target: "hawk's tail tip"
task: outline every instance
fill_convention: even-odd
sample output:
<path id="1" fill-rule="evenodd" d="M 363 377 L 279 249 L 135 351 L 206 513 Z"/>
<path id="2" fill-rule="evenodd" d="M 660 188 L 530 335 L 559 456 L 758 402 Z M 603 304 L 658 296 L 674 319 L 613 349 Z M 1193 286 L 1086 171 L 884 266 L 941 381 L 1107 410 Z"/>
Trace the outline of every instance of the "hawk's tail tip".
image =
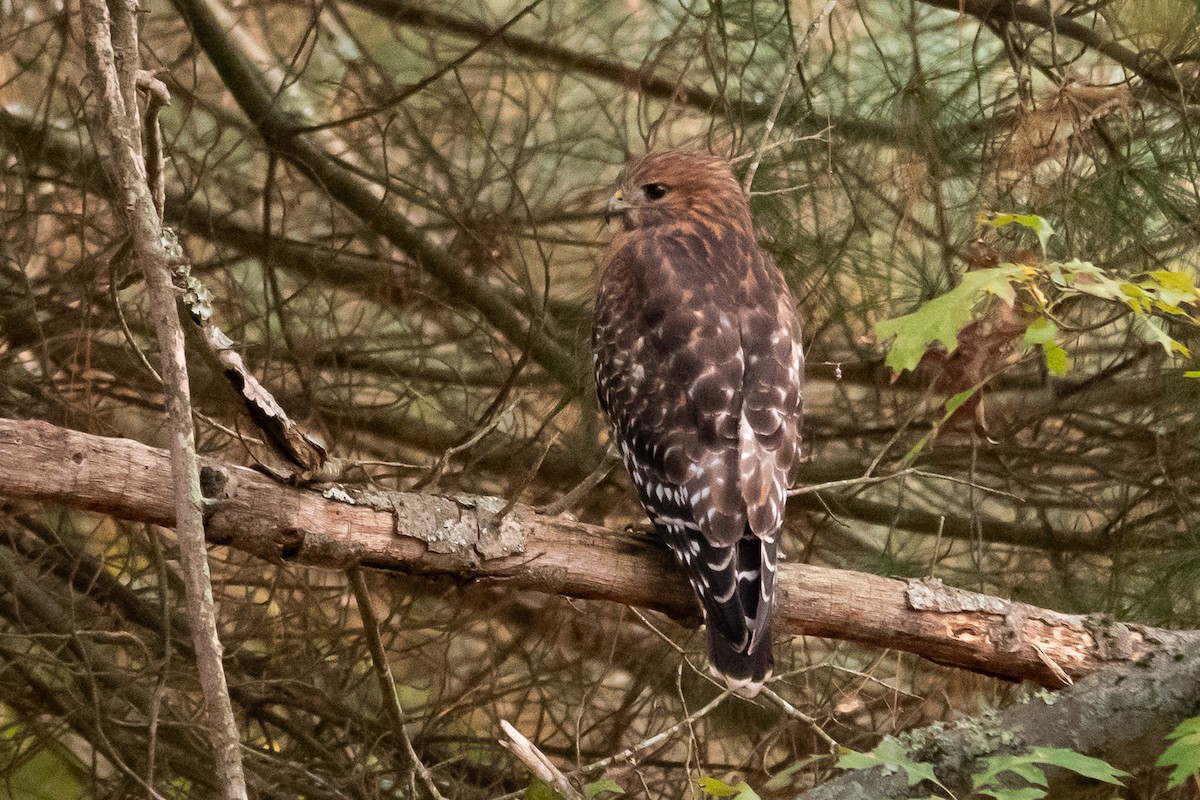
<path id="1" fill-rule="evenodd" d="M 773 669 L 773 660 L 770 647 L 761 648 L 749 654 L 735 652 L 723 641 L 710 643 L 710 672 L 719 679 L 723 679 L 731 692 L 747 699 L 755 698 L 772 675 Z"/>
<path id="2" fill-rule="evenodd" d="M 728 688 L 732 693 L 747 699 L 752 699 L 756 697 L 763 687 L 765 682 L 770 676 L 768 675 L 761 680 L 757 680 L 746 678 L 737 678 L 727 675 L 722 675 Z"/>

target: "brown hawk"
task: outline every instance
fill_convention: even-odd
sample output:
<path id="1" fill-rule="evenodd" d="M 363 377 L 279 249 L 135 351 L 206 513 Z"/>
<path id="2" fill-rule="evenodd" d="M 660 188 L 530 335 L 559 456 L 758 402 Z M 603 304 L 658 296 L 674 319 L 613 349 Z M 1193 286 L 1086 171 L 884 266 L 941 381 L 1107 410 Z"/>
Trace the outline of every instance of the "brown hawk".
<path id="1" fill-rule="evenodd" d="M 710 664 L 735 692 L 754 697 L 773 670 L 771 628 L 778 541 L 791 474 L 799 458 L 803 357 L 793 299 L 778 268 L 756 240 L 748 200 L 725 160 L 691 151 L 653 152 L 626 164 L 604 216 L 620 216 L 623 224 L 611 244 L 600 272 L 593 329 L 593 364 L 600 402 L 612 423 L 625 465 L 651 521 L 684 567 L 702 609 L 708 634 Z"/>

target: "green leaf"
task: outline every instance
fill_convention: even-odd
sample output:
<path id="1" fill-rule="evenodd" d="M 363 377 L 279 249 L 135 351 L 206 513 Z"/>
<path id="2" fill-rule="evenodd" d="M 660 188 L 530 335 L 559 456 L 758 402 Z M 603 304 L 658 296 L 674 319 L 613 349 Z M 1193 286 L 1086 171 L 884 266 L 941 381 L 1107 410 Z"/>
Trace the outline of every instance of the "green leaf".
<path id="1" fill-rule="evenodd" d="M 1056 344 L 1049 343 L 1042 346 L 1047 368 L 1050 373 L 1057 377 L 1063 377 L 1068 372 L 1068 354 L 1064 349 Z"/>
<path id="2" fill-rule="evenodd" d="M 1023 343 L 1024 347 L 1041 346 L 1047 368 L 1054 376 L 1061 377 L 1066 374 L 1068 367 L 1068 357 L 1066 352 L 1056 341 L 1059 331 L 1058 327 L 1048 319 L 1041 316 L 1032 322 L 1024 334 Z"/>
<path id="3" fill-rule="evenodd" d="M 561 795 L 548 784 L 539 779 L 534 778 L 527 787 L 525 793 L 526 800 L 562 800 Z"/>
<path id="4" fill-rule="evenodd" d="M 1160 345 L 1169 357 L 1177 353 L 1185 357 L 1190 357 L 1190 352 L 1186 346 L 1171 337 L 1165 330 L 1166 324 L 1158 318 L 1143 316 L 1133 318 L 1132 325 L 1134 332 L 1146 341 Z"/>
<path id="5" fill-rule="evenodd" d="M 787 766 L 771 777 L 761 788 L 773 792 L 777 792 L 787 788 L 792 784 L 794 775 L 824 758 L 822 753 L 810 755 Z"/>
<path id="6" fill-rule="evenodd" d="M 1072 289 L 1080 293 L 1104 299 L 1126 302 L 1126 296 L 1122 288 L 1122 282 L 1113 278 L 1105 271 L 1090 262 L 1073 259 L 1065 263 L 1048 265 L 1048 271 L 1054 281 L 1062 288 Z"/>
<path id="7" fill-rule="evenodd" d="M 1026 346 L 1035 345 L 1043 345 L 1056 341 L 1059 330 L 1053 322 L 1043 317 L 1039 317 L 1033 321 L 1025 331 L 1023 342 Z"/>
<path id="8" fill-rule="evenodd" d="M 977 392 L 977 387 L 973 387 L 956 394 L 947 400 L 945 407 L 946 420 Z"/>
<path id="9" fill-rule="evenodd" d="M 1030 214 L 1017 214 L 1001 212 L 980 212 L 976 218 L 977 225 L 1000 228 L 1010 224 L 1018 224 L 1034 232 L 1038 239 L 1043 255 L 1045 254 L 1048 239 L 1056 233 L 1048 221 L 1036 215 Z"/>
<path id="10" fill-rule="evenodd" d="M 602 793 L 625 794 L 624 789 L 612 779 L 604 779 L 588 783 L 583 786 L 583 792 L 586 799 L 591 800 Z"/>
<path id="11" fill-rule="evenodd" d="M 888 737 L 879 743 L 874 750 L 868 753 L 861 753 L 843 748 L 837 766 L 844 769 L 866 769 L 883 766 L 888 773 L 903 770 L 910 787 L 924 780 L 930 781 L 936 785 L 943 786 L 935 775 L 932 764 L 912 760 L 902 745 L 894 739 Z"/>
<path id="12" fill-rule="evenodd" d="M 840 751 L 840 756 L 835 765 L 837 768 L 849 770 L 871 769 L 885 764 L 873 753 L 855 751 L 843 747 Z"/>
<path id="13" fill-rule="evenodd" d="M 1174 740 L 1156 761 L 1156 766 L 1172 767 L 1172 772 L 1168 779 L 1168 789 L 1174 789 L 1184 784 L 1194 775 L 1200 773 L 1200 717 L 1194 717 L 1180 723 L 1166 738 Z"/>
<path id="14" fill-rule="evenodd" d="M 91 796 L 80 783 L 77 777 L 80 773 L 73 769 L 68 756 L 49 749 L 26 753 L 6 766 L 7 773 L 4 780 L 4 788 L 0 790 L 0 797 L 22 798 L 22 800 L 76 800 L 80 798 Z M 15 732 L 10 727 L 8 732 Z"/>
<path id="15" fill-rule="evenodd" d="M 718 797 L 732 797 L 737 794 L 738 789 L 723 782 L 717 779 L 709 777 L 701 777 L 698 782 L 700 789 L 707 794 Z"/>
<path id="16" fill-rule="evenodd" d="M 1175 740 L 1196 737 L 1200 737 L 1200 715 L 1183 721 L 1171 732 L 1167 734 L 1165 738 Z M 1200 738 L 1198 738 L 1198 744 L 1200 744 Z"/>
<path id="17" fill-rule="evenodd" d="M 698 782 L 702 791 L 709 795 L 719 797 L 730 797 L 734 800 L 761 800 L 759 795 L 744 781 L 739 782 L 736 786 L 731 786 L 717 779 L 709 777 L 703 777 Z"/>
<path id="18" fill-rule="evenodd" d="M 1001 800 L 1036 800 L 1047 795 L 1041 787 L 1048 785 L 1043 766 L 1053 766 L 1069 770 L 1087 778 L 1116 785 L 1122 785 L 1120 777 L 1129 775 L 1104 761 L 1063 748 L 1034 747 L 1026 754 L 991 756 L 984 761 L 984 770 L 973 776 L 974 786 L 978 794 L 985 794 Z M 1011 773 L 1032 786 L 1013 788 L 1001 785 L 1000 776 L 1005 773 Z"/>
<path id="19" fill-rule="evenodd" d="M 960 392 L 948 399 L 945 405 L 945 412 L 941 418 L 935 422 L 928 432 L 909 450 L 901 460 L 901 463 L 906 465 L 911 464 L 925 447 L 939 432 L 941 428 L 967 400 L 982 388 L 983 383 L 979 383 L 967 390 Z"/>
<path id="20" fill-rule="evenodd" d="M 1154 300 L 1151 294 L 1137 284 L 1127 281 L 1123 281 L 1120 285 L 1121 292 L 1125 297 L 1127 304 L 1136 312 L 1149 312 L 1154 306 Z"/>
<path id="21" fill-rule="evenodd" d="M 979 790 L 976 794 L 989 796 L 1001 800 L 1040 800 L 1048 795 L 1047 791 L 1041 788 L 1030 786 L 1015 788 L 1004 787 L 993 789 L 987 789 Z"/>
<path id="22" fill-rule="evenodd" d="M 1200 371 L 1185 371 L 1182 375 L 1186 378 L 1200 378 Z"/>
<path id="23" fill-rule="evenodd" d="M 1190 275 L 1183 272 L 1172 270 L 1153 270 L 1142 274 L 1143 285 L 1154 295 L 1158 308 L 1169 313 L 1178 314 L 1186 313 L 1179 307 L 1185 304 L 1195 304 L 1200 298 L 1200 291 L 1194 284 Z"/>
<path id="24" fill-rule="evenodd" d="M 1033 747 L 1030 754 L 1041 763 L 1069 770 L 1087 778 L 1115 785 L 1123 785 L 1120 777 L 1128 777 L 1129 773 L 1115 767 L 1103 760 L 1085 755 L 1066 748 L 1055 748 Z"/>
<path id="25" fill-rule="evenodd" d="M 972 271 L 963 275 L 959 285 L 950 291 L 929 301 L 912 313 L 878 322 L 876 326 L 876 338 L 881 342 L 892 339 L 885 364 L 897 372 L 914 369 L 929 346 L 939 342 L 950 352 L 957 348 L 959 331 L 973 320 L 976 308 L 990 294 L 1012 305 L 1016 296 L 1011 282 L 1022 279 L 1027 275 L 1024 266 L 1007 265 L 1001 267 Z"/>
<path id="26" fill-rule="evenodd" d="M 735 797 L 735 800 L 761 800 L 760 795 L 756 792 L 744 781 L 742 781 L 737 785 L 738 793 Z"/>
<path id="27" fill-rule="evenodd" d="M 1005 772 L 1012 772 L 1028 783 L 1043 786 L 1048 784 L 1043 770 L 1035 764 L 1031 753 L 1021 755 L 1007 755 L 993 756 L 985 759 L 985 771 L 973 776 L 974 787 L 978 789 L 999 784 L 999 775 Z"/>

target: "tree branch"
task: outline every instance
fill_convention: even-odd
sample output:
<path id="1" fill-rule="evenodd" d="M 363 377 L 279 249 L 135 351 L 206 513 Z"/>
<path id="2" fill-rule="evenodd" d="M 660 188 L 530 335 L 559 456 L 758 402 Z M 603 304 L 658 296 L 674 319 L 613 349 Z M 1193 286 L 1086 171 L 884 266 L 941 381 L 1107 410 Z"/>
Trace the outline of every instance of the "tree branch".
<path id="1" fill-rule="evenodd" d="M 764 122 L 770 115 L 770 104 L 716 95 L 699 85 L 686 83 L 677 75 L 658 75 L 646 65 L 635 67 L 576 48 L 558 45 L 543 37 L 526 36 L 509 30 L 499 31 L 486 23 L 450 13 L 432 5 L 419 5 L 408 0 L 349 0 L 352 4 L 390 22 L 447 32 L 478 44 L 486 41 L 498 49 L 503 49 L 528 60 L 543 63 L 556 73 L 570 72 L 601 80 L 667 103 L 674 103 L 705 113 L 748 122 Z M 904 146 L 907 137 L 899 136 L 895 125 L 865 117 L 832 116 L 818 120 L 806 119 L 807 110 L 799 104 L 794 108 L 786 109 L 777 121 L 779 125 L 796 125 L 805 134 L 818 134 L 828 125 L 832 125 L 841 137 L 891 146 Z"/>
<path id="2" fill-rule="evenodd" d="M 558 341 L 540 319 L 531 319 L 505 300 L 507 296 L 492 283 L 471 273 L 467 266 L 450 255 L 388 203 L 371 184 L 343 166 L 311 135 L 296 134 L 298 118 L 288 116 L 279 106 L 278 97 L 229 32 L 212 0 L 173 0 L 230 93 L 271 149 L 298 167 L 334 199 L 417 263 L 457 298 L 472 306 L 513 344 L 529 351 L 537 362 L 569 390 L 578 390 L 582 373 L 569 345 Z"/>
<path id="3" fill-rule="evenodd" d="M 164 471 L 160 486 L 173 487 L 164 499 L 173 501 L 198 671 L 203 690 L 216 771 L 224 796 L 230 800 L 245 800 L 247 792 L 241 759 L 239 737 L 223 668 L 204 542 L 201 495 L 183 331 L 176 309 L 170 266 L 175 254 L 164 232 L 149 182 L 141 144 L 141 128 L 136 91 L 139 61 L 135 0 L 82 0 L 88 71 L 97 95 L 100 134 L 109 151 L 112 180 L 123 202 L 118 206 L 130 235 L 133 250 L 145 276 L 159 347 L 171 442 L 169 468 Z"/>
<path id="4" fill-rule="evenodd" d="M 560 517 L 546 517 L 519 503 L 500 521 L 494 516 L 507 503 L 501 498 L 394 493 L 372 503 L 350 503 L 346 491 L 336 486 L 321 493 L 278 484 L 252 469 L 205 460 L 201 480 L 211 509 L 206 519 L 208 542 L 235 547 L 272 561 L 340 569 L 354 564 L 403 573 L 450 576 L 462 580 L 503 580 L 508 587 L 616 602 L 658 610 L 679 617 L 695 615 L 691 593 L 665 548 L 650 537 L 618 532 Z M 1173 632 L 1091 616 L 1070 615 L 941 586 L 936 580 L 905 581 L 799 564 L 782 564 L 779 577 L 776 628 L 779 633 L 817 635 L 912 652 L 930 660 L 983 673 L 1057 687 L 1112 663 L 1126 662 L 1162 648 L 1200 640 L 1197 632 Z M 169 482 L 170 468 L 166 452 L 129 440 L 98 437 L 39 422 L 0 421 L 0 495 L 54 503 L 167 526 L 175 524 L 174 507 L 161 488 Z"/>
<path id="5" fill-rule="evenodd" d="M 1175 74 L 1160 68 L 1141 53 L 1129 49 L 1113 39 L 1070 17 L 1051 13 L 1045 5 L 1026 4 L 1012 0 L 920 0 L 926 5 L 953 11 L 980 19 L 1028 23 L 1096 50 L 1178 102 L 1194 93 L 1195 86 L 1181 82 Z"/>

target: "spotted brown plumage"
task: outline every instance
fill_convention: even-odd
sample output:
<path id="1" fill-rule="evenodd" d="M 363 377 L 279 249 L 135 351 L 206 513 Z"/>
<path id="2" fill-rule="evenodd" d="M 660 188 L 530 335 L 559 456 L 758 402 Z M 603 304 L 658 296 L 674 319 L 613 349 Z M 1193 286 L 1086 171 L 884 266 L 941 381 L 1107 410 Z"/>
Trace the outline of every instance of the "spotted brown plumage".
<path id="1" fill-rule="evenodd" d="M 711 666 L 739 693 L 753 697 L 772 671 L 771 621 L 778 540 L 791 473 L 799 458 L 803 357 L 793 299 L 777 267 L 755 239 L 748 199 L 724 160 L 697 152 L 669 151 L 648 154 L 625 165 L 605 215 L 623 220 L 601 267 L 593 329 L 593 362 L 600 402 L 612 423 L 625 465 L 651 521 L 683 565 L 705 616 Z"/>

